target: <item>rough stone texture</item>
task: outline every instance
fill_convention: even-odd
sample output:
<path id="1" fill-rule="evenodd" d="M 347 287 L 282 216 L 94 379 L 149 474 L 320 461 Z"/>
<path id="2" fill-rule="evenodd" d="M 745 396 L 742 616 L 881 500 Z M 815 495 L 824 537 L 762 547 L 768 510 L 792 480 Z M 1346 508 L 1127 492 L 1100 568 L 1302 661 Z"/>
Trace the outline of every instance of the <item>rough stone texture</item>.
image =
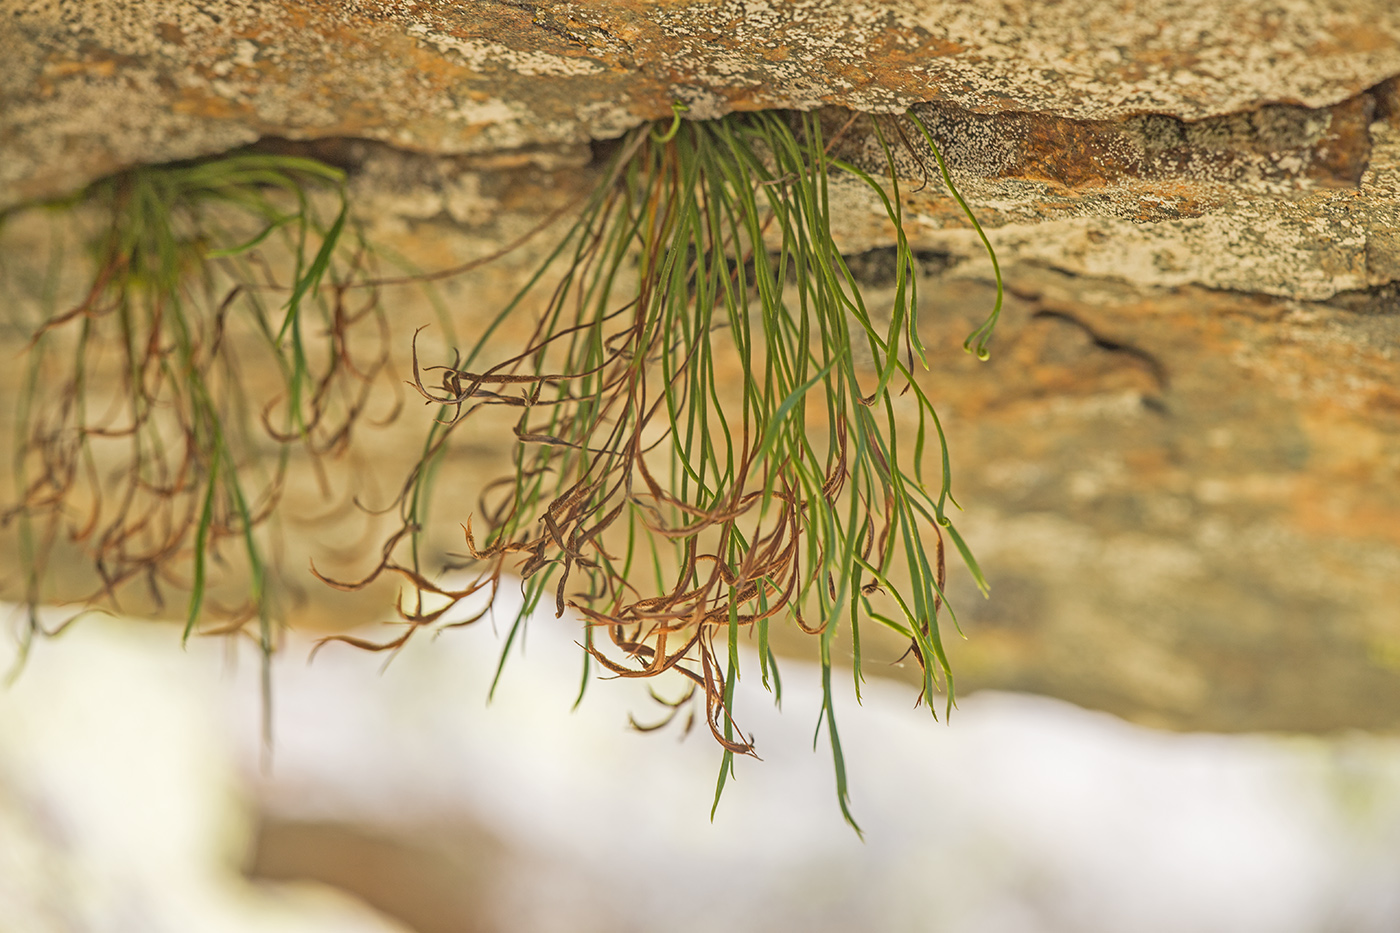
<path id="1" fill-rule="evenodd" d="M 1315 300 L 1400 279 L 1395 237 L 1400 225 L 1400 124 L 1376 115 L 1390 112 L 1395 80 L 1327 109 L 1268 106 L 1254 112 L 1187 123 L 1159 115 L 1115 121 L 1076 121 L 1039 115 L 978 116 L 943 105 L 916 107 L 944 151 L 954 176 L 1004 260 L 1037 262 L 1077 274 L 1107 276 L 1150 285 L 1196 284 Z M 918 136 L 894 153 L 901 174 L 916 179 L 935 172 L 930 184 L 907 192 L 906 207 L 916 215 L 907 230 L 923 246 L 974 258 L 984 249 L 937 178 L 927 147 Z M 866 188 L 848 181 L 843 226 L 855 244 L 887 241 L 892 235 L 881 204 Z M 846 154 L 872 170 L 885 162 L 873 133 L 856 131 Z M 836 114 L 828 122 L 834 129 L 846 121 Z"/>
<path id="2" fill-rule="evenodd" d="M 61 193 L 122 165 L 207 154 L 270 134 L 295 137 L 364 136 L 423 151 L 460 153 L 582 141 L 668 114 L 672 100 L 685 101 L 699 118 L 734 109 L 803 108 L 833 103 L 868 111 L 901 110 L 918 101 L 943 100 L 980 113 L 1042 113 L 1085 121 L 1156 112 L 1190 120 L 1251 110 L 1268 103 L 1328 107 L 1400 72 L 1400 10 L 1386 0 L 1219 4 L 1209 0 L 1132 4 L 1093 0 L 964 4 L 937 0 L 849 0 L 537 3 L 490 0 L 221 2 L 6 0 L 0 5 L 0 102 L 5 150 L 0 203 Z"/>
<path id="3" fill-rule="evenodd" d="M 961 686 L 1032 689 L 1177 729 L 1394 729 L 1400 693 L 1400 221 L 1400 9 L 1389 3 L 1123 6 L 1084 1 L 1060 4 L 746 4 L 8 3 L 0 27 L 0 103 L 0 203 L 58 194 L 123 165 L 201 155 L 276 135 L 353 168 L 352 197 L 375 237 L 427 268 L 445 268 L 509 242 L 592 180 L 586 141 L 668 113 L 675 98 L 705 117 L 733 108 L 836 105 L 886 113 L 917 106 L 1004 261 L 1011 298 L 987 365 L 957 349 L 989 300 L 990 266 L 908 122 L 888 115 L 910 234 L 925 264 L 925 342 L 935 353 L 929 387 L 947 420 L 966 532 L 993 581 L 994 600 L 981 602 L 964 578 L 952 581 L 968 639 L 954 650 Z M 890 227 L 878 202 L 858 181 L 836 174 L 834 231 L 878 296 Z M 533 248 L 443 288 L 450 307 L 493 309 L 539 254 Z M 7 228 L 5 283 L 11 295 L 36 289 L 47 239 L 31 211 Z M 381 608 L 308 586 L 308 625 L 380 617 Z M 387 488 L 422 425 L 411 421 L 373 448 Z M 838 154 L 877 169 L 884 163 L 869 124 L 857 120 Z M 455 466 L 485 476 L 505 450 L 485 442 L 462 450 Z M 392 297 L 405 336 L 434 313 L 409 290 Z M 310 545 L 292 542 L 286 566 L 304 568 Z M 446 352 L 429 331 L 424 353 Z M 850 118 L 832 108 L 832 133 Z M 867 648 L 893 660 L 900 646 Z"/>
<path id="4" fill-rule="evenodd" d="M 983 602 L 965 579 L 957 586 L 967 635 L 954 657 L 966 686 L 994 684 L 1044 692 L 1180 729 L 1393 729 L 1400 708 L 1400 380 L 1400 307 L 1393 292 L 1333 304 L 1305 303 L 1188 288 L 1151 291 L 1019 266 L 1009 271 L 1013 293 L 991 362 L 979 367 L 944 354 L 935 385 L 948 409 L 968 538 L 989 572 L 994 598 Z M 969 295 L 953 290 L 925 306 L 930 331 L 957 334 L 968 324 Z"/>
<path id="5" fill-rule="evenodd" d="M 363 137 L 427 153 L 555 152 L 669 114 L 672 101 L 684 101 L 696 119 L 733 110 L 832 104 L 876 113 L 919 107 L 1005 255 L 1074 271 L 1164 285 L 1193 283 L 1313 299 L 1400 278 L 1396 244 L 1395 146 L 1372 152 L 1371 121 L 1395 108 L 1392 77 L 1400 73 L 1400 8 L 1386 1 L 1225 5 L 1199 0 L 1125 6 L 1109 2 L 958 4 L 938 0 L 666 3 L 384 2 L 27 2 L 0 0 L 0 147 L 0 206 L 62 194 L 124 166 L 211 154 L 265 138 Z M 958 227 L 961 217 L 936 184 L 926 190 L 923 227 Z M 952 234 L 935 245 L 965 251 L 972 241 Z M 848 142 L 869 149 L 869 133 Z"/>

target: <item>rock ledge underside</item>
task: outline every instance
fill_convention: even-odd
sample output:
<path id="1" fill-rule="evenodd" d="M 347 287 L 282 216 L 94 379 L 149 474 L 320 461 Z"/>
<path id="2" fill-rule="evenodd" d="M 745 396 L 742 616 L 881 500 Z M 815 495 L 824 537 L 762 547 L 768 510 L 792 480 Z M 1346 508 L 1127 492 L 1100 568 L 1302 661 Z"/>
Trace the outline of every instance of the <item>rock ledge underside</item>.
<path id="1" fill-rule="evenodd" d="M 964 686 L 1036 690 L 1172 728 L 1317 730 L 1393 728 L 1400 713 L 1400 32 L 1400 6 L 1383 0 L 1258 3 L 954 2 L 447 2 L 2 2 L 0 12 L 0 208 L 61 195 L 125 166 L 207 156 L 257 142 L 329 154 L 353 169 L 353 191 L 375 233 L 429 268 L 476 256 L 588 182 L 589 142 L 668 115 L 677 100 L 698 120 L 734 110 L 823 108 L 833 126 L 866 112 L 841 141 L 843 157 L 882 166 L 868 123 L 914 109 L 927 122 L 1002 259 L 1011 296 L 990 364 L 978 364 L 957 349 L 989 295 L 990 267 L 952 199 L 925 174 L 918 146 L 898 155 L 908 197 L 906 229 L 925 262 L 935 395 L 947 416 L 966 531 L 991 579 L 995 598 L 983 604 L 957 579 L 968 637 L 954 655 Z M 892 231 L 871 194 L 837 178 L 836 234 L 877 293 Z M 493 294 L 506 287 L 487 277 L 459 287 Z"/>

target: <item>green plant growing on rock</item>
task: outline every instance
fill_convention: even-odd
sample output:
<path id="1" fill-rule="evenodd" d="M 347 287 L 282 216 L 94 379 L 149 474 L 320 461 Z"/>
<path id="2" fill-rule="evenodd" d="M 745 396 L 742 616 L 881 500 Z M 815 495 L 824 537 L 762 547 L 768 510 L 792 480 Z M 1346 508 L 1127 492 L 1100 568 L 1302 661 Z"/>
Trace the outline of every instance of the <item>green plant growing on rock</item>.
<path id="1" fill-rule="evenodd" d="M 780 698 L 781 683 L 769 636 L 773 620 L 787 616 L 818 640 L 824 696 L 819 725 L 829 736 L 840 808 L 853 827 L 832 691 L 832 648 L 840 625 L 849 622 L 857 696 L 862 676 L 861 624 L 872 620 L 904 636 L 923 671 L 922 699 L 943 688 L 951 710 L 954 682 L 938 624 L 945 607 L 945 535 L 985 592 L 985 579 L 948 513 L 953 501 L 946 439 L 932 402 L 914 378 L 925 358 L 917 327 L 917 265 L 902 228 L 901 198 L 887 128 L 871 121 L 889 165 L 888 188 L 860 168 L 832 158 L 817 115 L 737 114 L 705 122 L 682 121 L 679 108 L 672 124 L 640 127 L 618 142 L 598 187 L 535 276 L 485 327 L 474 346 L 449 362 L 426 365 L 414 354 L 414 386 L 437 413 L 423 457 L 398 499 L 401 526 L 366 577 L 334 585 L 355 590 L 389 571 L 406 576 L 416 592 L 399 604 L 405 630 L 387 643 L 334 635 L 358 647 L 393 651 L 464 603 L 486 605 L 511 574 L 523 580 L 524 603 L 507 636 L 496 678 L 534 610 L 549 601 L 558 617 L 571 610 L 585 621 L 581 698 L 595 666 L 611 677 L 652 678 L 672 671 L 689 682 L 658 728 L 696 696 L 722 753 L 716 807 L 737 755 L 755 755 L 754 744 L 735 721 L 734 696 L 745 632 L 755 638 L 762 681 Z M 421 544 L 442 453 L 475 414 L 500 406 L 516 413 L 512 473 L 487 486 L 475 513 L 463 521 L 470 583 L 446 588 L 423 562 Z M 867 305 L 830 232 L 828 175 L 851 172 L 880 197 L 897 238 L 894 298 L 887 317 Z M 542 301 L 524 345 L 501 348 L 500 325 L 533 307 L 527 303 L 556 262 L 564 272 Z M 965 344 L 983 357 L 1000 306 L 996 310 Z M 964 211 L 931 134 L 910 114 Z M 897 419 L 915 423 L 912 438 L 895 429 Z M 890 124 L 896 138 L 913 151 L 902 125 Z"/>
<path id="2" fill-rule="evenodd" d="M 414 335 L 412 384 L 437 413 L 397 503 L 399 524 L 364 578 L 328 583 L 352 591 L 391 571 L 413 584 L 399 607 L 405 631 L 386 643 L 332 635 L 360 648 L 394 650 L 471 599 L 487 606 L 456 625 L 482 619 L 503 582 L 519 577 L 525 597 L 500 657 L 497 680 L 530 615 L 546 601 L 585 620 L 580 698 L 595 671 L 622 678 L 684 677 L 688 690 L 651 729 L 667 725 L 694 698 L 723 753 L 715 806 L 739 756 L 756 752 L 734 716 L 743 635 L 755 638 L 762 681 L 780 699 L 782 686 L 769 628 L 785 617 L 818 640 L 824 695 L 819 721 L 831 744 L 840 809 L 853 826 L 832 688 L 834 639 L 848 622 L 857 697 L 862 679 L 861 624 L 874 621 L 902 635 L 923 672 L 922 700 L 955 693 L 938 617 L 946 608 L 945 542 L 950 540 L 982 589 L 987 584 L 955 525 L 947 442 L 932 401 L 914 378 L 925 357 L 917 326 L 917 264 L 905 234 L 891 139 L 918 155 L 903 122 L 870 120 L 888 166 L 887 182 L 830 154 L 857 115 L 828 140 L 818 115 L 758 113 L 687 122 L 678 108 L 673 122 L 638 128 L 614 144 L 600 182 L 543 264 L 465 353 L 438 365 L 420 362 Z M 213 160 L 133 169 L 98 183 L 59 207 L 96 206 L 105 219 L 93 245 L 95 276 L 81 301 L 46 320 L 33 337 L 17 447 L 18 504 L 4 516 L 19 525 L 32 637 L 54 547 L 64 536 L 90 559 L 101 583 L 87 601 L 115 604 L 127 587 L 143 583 L 158 606 L 166 588 L 186 592 L 184 633 L 253 630 L 263 658 L 264 717 L 271 715 L 268 669 L 280 608 L 268 538 L 295 451 L 316 464 L 345 450 L 388 373 L 388 327 L 378 287 L 458 273 L 376 279 L 372 253 L 352 226 L 342 171 L 308 159 L 248 151 Z M 469 584 L 450 588 L 423 554 L 444 452 L 474 415 L 495 407 L 515 414 L 512 472 L 485 487 L 476 514 L 463 516 Z M 851 174 L 883 203 L 897 243 L 890 309 L 869 307 L 830 233 L 830 173 Z M 926 127 L 911 113 L 906 123 L 925 140 L 944 182 L 979 232 Z M 215 575 L 248 582 L 242 605 L 219 603 Z M 997 306 L 964 346 L 983 357 L 1001 304 Z M 504 348 L 504 323 L 534 322 L 523 344 Z M 248 355 L 258 356 L 271 384 L 252 390 Z M 276 237 L 289 259 L 270 259 L 262 245 Z M 100 376 L 119 386 L 110 398 L 93 395 Z"/>
<path id="3" fill-rule="evenodd" d="M 140 584 L 158 607 L 167 588 L 185 593 L 185 631 L 240 631 L 251 622 L 264 662 L 264 716 L 269 715 L 267 661 L 274 649 L 279 597 L 264 526 L 276 514 L 293 448 L 314 460 L 345 450 L 386 369 L 388 331 L 376 290 L 357 287 L 366 277 L 372 256 L 351 230 L 343 172 L 314 160 L 249 151 L 206 161 L 136 168 L 103 180 L 52 208 L 95 208 L 102 225 L 91 246 L 95 273 L 81 302 L 43 322 L 31 342 L 17 437 L 18 503 L 3 516 L 18 525 L 29 621 L 24 644 L 40 629 L 35 607 L 46 597 L 45 577 L 56 546 L 64 537 L 91 562 L 100 584 L 82 603 L 117 605 L 127 587 Z M 232 565 L 248 592 L 241 605 L 221 605 L 213 595 L 217 577 Z M 291 258 L 290 269 L 269 261 L 260 246 L 277 236 Z M 318 202 L 333 203 L 329 218 Z"/>

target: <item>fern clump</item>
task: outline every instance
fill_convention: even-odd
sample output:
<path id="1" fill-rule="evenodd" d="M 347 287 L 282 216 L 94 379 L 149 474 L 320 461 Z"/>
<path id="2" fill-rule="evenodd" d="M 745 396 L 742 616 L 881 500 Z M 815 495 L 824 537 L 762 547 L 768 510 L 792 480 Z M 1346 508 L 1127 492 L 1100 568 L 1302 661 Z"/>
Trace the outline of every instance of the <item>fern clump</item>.
<path id="1" fill-rule="evenodd" d="M 389 334 L 377 290 L 366 285 L 371 255 L 350 231 L 344 172 L 312 159 L 248 152 L 206 161 L 136 168 L 103 180 L 53 208 L 63 212 L 79 206 L 101 218 L 91 249 L 94 273 L 80 302 L 45 319 L 30 343 L 16 439 L 17 502 L 3 517 L 18 525 L 25 594 L 31 609 L 24 643 L 38 630 L 37 603 L 53 597 L 45 582 L 56 544 L 77 548 L 94 569 L 98 588 L 78 602 L 119 607 L 131 586 L 159 607 L 168 589 L 184 593 L 185 638 L 195 631 L 239 631 L 251 624 L 265 662 L 274 649 L 279 600 L 266 525 L 277 513 L 293 448 L 316 460 L 345 451 L 364 412 L 386 388 Z M 248 584 L 242 603 L 223 604 L 212 596 L 221 576 Z"/>
<path id="2" fill-rule="evenodd" d="M 825 689 L 819 724 L 829 734 L 841 811 L 851 819 L 832 691 L 832 648 L 840 627 L 849 626 L 857 696 L 862 678 L 861 626 L 874 622 L 902 635 L 923 671 L 922 699 L 954 689 L 939 620 L 947 612 L 945 542 L 951 543 L 984 591 L 986 582 L 954 522 L 947 438 L 915 370 L 927 367 L 918 329 L 918 265 L 906 237 L 891 138 L 917 156 L 910 134 L 922 136 L 943 180 L 965 211 L 932 137 L 916 116 L 868 122 L 890 169 L 884 181 L 830 154 L 855 117 L 828 140 L 819 116 L 758 113 L 687 122 L 678 107 L 672 122 L 638 128 L 615 144 L 596 188 L 577 202 L 572 224 L 525 286 L 452 359 L 422 361 L 414 338 L 410 383 L 434 411 L 417 463 L 397 496 L 397 524 L 364 577 L 329 584 L 353 591 L 390 572 L 412 583 L 399 606 L 404 632 L 382 644 L 343 634 L 330 639 L 390 651 L 518 579 L 526 597 L 508 635 L 496 676 L 538 606 L 583 620 L 581 693 L 595 673 L 626 678 L 682 677 L 689 686 L 654 729 L 694 701 L 723 753 L 715 804 L 738 756 L 756 754 L 733 706 L 743 638 L 754 639 L 762 681 L 780 699 L 781 680 L 769 633 L 787 620 L 816 639 Z M 316 463 L 344 452 L 375 399 L 395 399 L 381 286 L 449 277 L 493 257 L 440 273 L 375 278 L 373 254 L 353 228 L 343 172 L 307 158 L 247 152 L 200 162 L 133 169 L 98 183 L 74 198 L 106 217 L 93 246 L 95 272 L 82 300 L 45 320 L 33 338 L 17 439 L 18 503 L 4 515 L 19 526 L 27 601 L 37 607 L 55 545 L 64 536 L 90 560 L 101 583 L 86 601 L 116 603 L 127 587 L 142 583 L 158 604 L 167 588 L 185 593 L 185 633 L 252 629 L 265 661 L 274 650 L 279 599 L 269 547 L 293 450 Z M 513 415 L 511 471 L 486 484 L 475 510 L 461 512 L 469 584 L 452 588 L 425 556 L 425 528 L 442 513 L 445 452 L 490 409 Z M 888 307 L 869 307 L 831 234 L 830 174 L 845 172 L 879 196 L 896 238 L 893 296 Z M 218 574 L 247 581 L 246 600 L 230 606 L 213 597 Z M 983 358 L 998 306 L 965 345 Z M 271 384 L 250 385 L 247 355 L 257 355 Z M 95 396 L 96 373 L 118 388 Z"/>
<path id="3" fill-rule="evenodd" d="M 777 696 L 781 690 L 770 627 L 787 619 L 816 638 L 825 683 L 822 719 L 832 747 L 841 809 L 850 818 L 831 684 L 833 639 L 849 624 L 857 692 L 861 678 L 861 625 L 872 621 L 900 633 L 923 670 L 923 697 L 943 688 L 951 707 L 953 681 L 938 622 L 944 599 L 946 537 L 985 590 L 982 574 L 949 515 L 953 502 L 947 442 L 933 405 L 914 375 L 926 363 L 917 327 L 917 265 L 902 228 L 901 200 L 887 133 L 910 145 L 905 125 L 872 123 L 890 166 L 887 183 L 832 156 L 817 115 L 735 114 L 713 121 L 684 121 L 679 108 L 672 124 L 638 128 L 618 143 L 600 184 L 538 272 L 457 358 L 428 364 L 414 351 L 413 385 L 437 413 L 421 460 L 399 499 L 401 525 L 372 572 L 341 587 L 362 587 L 386 571 L 406 575 L 416 592 L 399 605 L 406 629 L 381 645 L 342 636 L 360 647 L 394 650 L 468 600 L 479 601 L 513 578 L 523 581 L 525 602 L 509 633 L 501 664 L 539 605 L 583 618 L 584 686 L 596 667 L 609 676 L 649 679 L 672 671 L 690 684 L 665 721 L 694 696 L 723 754 L 716 803 L 737 756 L 755 753 L 732 708 L 743 637 L 755 639 L 762 679 Z M 488 485 L 472 515 L 462 514 L 470 585 L 445 588 L 420 553 L 445 449 L 487 408 L 514 412 L 513 471 Z M 880 196 L 897 239 L 893 306 L 869 308 L 830 233 L 829 174 L 850 172 Z M 514 346 L 497 336 L 503 322 L 520 315 L 550 267 L 564 270 L 540 304 L 527 340 Z M 997 310 L 967 344 L 983 357 Z M 911 114 L 909 124 L 933 149 L 944 182 L 952 183 L 926 128 Z M 913 436 L 895 430 L 913 409 Z"/>

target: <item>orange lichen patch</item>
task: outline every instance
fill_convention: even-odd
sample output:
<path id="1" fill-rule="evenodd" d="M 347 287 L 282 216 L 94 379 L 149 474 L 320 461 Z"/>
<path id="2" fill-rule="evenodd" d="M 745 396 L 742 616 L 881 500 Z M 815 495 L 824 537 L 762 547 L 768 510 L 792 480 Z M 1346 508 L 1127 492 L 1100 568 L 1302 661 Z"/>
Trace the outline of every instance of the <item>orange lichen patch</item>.
<path id="1" fill-rule="evenodd" d="M 230 120 L 252 116 L 252 109 L 248 104 L 211 92 L 206 89 L 186 86 L 180 89 L 179 95 L 169 103 L 173 113 L 210 119 Z"/>
<path id="2" fill-rule="evenodd" d="M 968 45 L 942 37 L 931 35 L 921 29 L 919 33 L 919 41 L 917 46 L 910 54 L 911 58 L 927 60 L 931 58 L 935 58 L 959 55 L 969 51 Z"/>
<path id="3" fill-rule="evenodd" d="M 58 61 L 45 68 L 45 77 L 52 79 L 58 79 L 81 75 L 91 77 L 107 78 L 112 76 L 117 70 L 118 62 L 115 58 L 109 57 L 94 59 Z"/>
<path id="4" fill-rule="evenodd" d="M 1085 187 L 1102 187 L 1123 177 L 1141 175 L 1141 150 L 1127 145 L 1114 125 L 1049 117 L 1023 118 L 1024 135 L 1020 138 L 1018 150 L 1019 160 L 1005 169 L 1002 175 L 1051 182 L 1070 188 Z"/>
<path id="5" fill-rule="evenodd" d="M 1181 179 L 1204 183 L 1268 181 L 1301 184 L 1304 180 L 1336 187 L 1356 187 L 1370 155 L 1369 125 L 1376 106 L 1370 94 L 1364 94 L 1320 111 L 1277 107 L 1246 119 L 1233 116 L 1190 123 L 1159 117 L 1104 121 L 1083 121 L 1042 114 L 1007 115 L 1003 134 L 1016 141 L 1015 158 L 1003 165 L 998 175 L 1053 183 L 1069 188 L 1102 188 L 1136 179 Z"/>
<path id="6" fill-rule="evenodd" d="M 755 6 L 734 0 L 533 4 L 456 2 L 452 0 L 352 5 L 313 0 L 231 9 L 215 17 L 146 0 L 108 5 L 82 29 L 57 28 L 49 13 L 25 13 L 18 18 L 23 36 L 56 61 L 40 81 L 19 82 L 17 99 L 55 94 L 69 82 L 133 78 L 144 88 L 150 122 L 190 84 L 211 84 L 211 93 L 252 101 L 253 114 L 237 107 L 186 112 L 212 122 L 249 120 L 238 127 L 199 126 L 211 142 L 258 128 L 279 136 L 368 135 L 416 148 L 483 149 L 577 141 L 591 135 L 614 136 L 642 119 L 667 116 L 672 101 L 690 102 L 699 116 L 716 116 L 727 108 L 810 108 L 825 102 L 888 112 L 921 100 L 961 101 L 968 112 L 1001 113 L 1022 135 L 1018 159 L 984 177 L 1018 178 L 1081 188 L 1173 174 L 1172 161 L 1141 164 L 1108 122 L 1086 120 L 1158 109 L 1194 118 L 1254 106 L 1269 98 L 1326 104 L 1353 94 L 1400 69 L 1400 57 L 1376 45 L 1393 37 L 1389 21 L 1360 9 L 1330 15 L 1325 24 L 1336 46 L 1319 59 L 1282 46 L 1264 67 L 1272 84 L 1238 64 L 1258 30 L 1279 28 L 1265 18 L 1209 13 L 1231 28 L 1201 31 L 1200 48 L 1164 44 L 1156 32 L 1184 28 L 1210 11 L 1160 10 L 1151 29 L 1134 29 L 1131 15 L 1096 10 L 1095 30 L 1127 28 L 1106 59 L 1061 39 L 1063 30 L 1083 32 L 1084 22 L 1061 23 L 1053 10 L 996 17 L 931 0 L 927 4 L 795 1 Z M 1352 185 L 1364 157 L 1360 110 L 1337 122 L 1304 177 Z M 79 160 L 102 148 L 130 145 L 92 119 L 94 145 L 44 143 L 41 122 L 18 128 L 20 144 Z M 509 115 L 484 118 L 453 106 L 468 91 L 484 91 L 509 106 Z M 1024 56 L 988 54 L 1005 46 L 1007 29 L 1022 35 Z M 186 123 L 174 145 L 182 158 L 197 146 Z M 248 54 L 278 63 L 277 69 L 246 72 Z M 85 94 L 86 105 L 99 114 L 106 96 Z M 339 115 L 351 99 L 359 105 L 352 120 Z M 90 176 L 79 165 L 69 164 L 79 184 Z M 34 170 L 49 160 L 35 149 Z M 128 56 L 95 63 L 93 55 Z M 1189 74 L 1189 89 L 1173 79 Z"/>
<path id="7" fill-rule="evenodd" d="M 1181 180 L 1165 180 L 1143 185 L 1137 189 L 1141 196 L 1148 195 L 1154 196 L 1169 204 L 1173 216 L 1185 218 L 1199 216 L 1222 205 L 1230 200 L 1230 194 L 1219 186 L 1204 186 Z"/>

